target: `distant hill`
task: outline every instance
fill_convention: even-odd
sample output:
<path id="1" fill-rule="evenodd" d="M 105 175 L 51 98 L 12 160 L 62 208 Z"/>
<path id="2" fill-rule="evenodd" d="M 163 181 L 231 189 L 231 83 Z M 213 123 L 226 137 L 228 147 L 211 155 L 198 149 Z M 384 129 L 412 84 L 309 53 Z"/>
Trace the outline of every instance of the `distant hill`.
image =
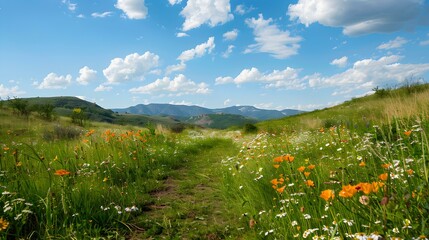
<path id="1" fill-rule="evenodd" d="M 167 116 L 171 116 L 175 117 L 179 119 L 185 119 L 190 117 L 202 115 L 207 114 L 216 114 L 220 113 L 229 114 L 239 115 L 250 118 L 253 118 L 259 121 L 271 119 L 281 118 L 287 116 L 295 115 L 303 112 L 302 111 L 296 110 L 287 109 L 280 111 L 275 110 L 271 110 L 259 109 L 252 106 L 236 106 L 224 108 L 216 109 L 210 109 L 197 106 L 176 105 L 168 104 L 140 104 L 129 108 L 117 109 L 112 109 L 112 111 L 119 113 L 142 114 L 148 115 Z"/>
<path id="2" fill-rule="evenodd" d="M 217 114 L 206 114 L 195 116 L 190 117 L 189 119 L 185 120 L 185 122 L 204 127 L 219 129 L 225 129 L 229 127 L 234 126 L 241 127 L 248 123 L 252 124 L 257 122 L 257 120 L 252 118 L 245 117 L 240 115 L 230 114 L 219 113 Z"/>
<path id="3" fill-rule="evenodd" d="M 171 117 L 153 116 L 130 114 L 116 114 L 111 110 L 103 108 L 96 104 L 75 97 L 63 96 L 59 97 L 44 97 L 24 98 L 22 99 L 28 101 L 29 105 L 40 105 L 49 104 L 55 107 L 54 112 L 60 116 L 71 116 L 72 112 L 74 108 L 81 108 L 87 116 L 89 120 L 93 121 L 104 122 L 123 125 L 128 125 L 143 126 L 160 124 L 173 129 L 179 129 L 187 125 Z"/>
<path id="4" fill-rule="evenodd" d="M 115 113 L 111 110 L 105 109 L 94 103 L 89 102 L 75 97 L 63 96 L 58 97 L 46 97 L 24 98 L 28 101 L 30 105 L 41 104 L 39 105 L 48 104 L 55 106 L 55 111 L 58 115 L 65 116 L 70 116 L 74 108 L 81 108 L 87 114 L 89 119 L 93 121 L 97 121 L 113 123 L 115 118 Z"/>
<path id="5" fill-rule="evenodd" d="M 179 131 L 185 127 L 193 125 L 210 128 L 223 129 L 233 126 L 242 126 L 247 123 L 257 123 L 256 119 L 251 118 L 240 115 L 223 113 L 219 112 L 216 113 L 212 110 L 200 107 L 192 106 L 181 106 L 166 104 L 152 104 L 146 108 L 132 107 L 130 111 L 125 114 L 118 111 L 115 112 L 111 110 L 103 108 L 96 104 L 75 97 L 63 96 L 58 97 L 44 97 L 24 98 L 22 99 L 28 101 L 30 107 L 36 105 L 44 105 L 48 104 L 54 106 L 54 111 L 57 116 L 71 116 L 74 108 L 81 108 L 85 113 L 90 121 L 106 122 L 115 124 L 126 125 L 144 126 L 161 124 L 175 131 Z"/>
<path id="6" fill-rule="evenodd" d="M 259 109 L 255 107 L 251 106 L 231 106 L 233 107 L 229 107 L 220 109 L 215 109 L 214 111 L 216 112 L 223 113 L 240 115 L 256 119 L 261 121 L 266 120 L 280 118 L 287 116 L 295 115 L 301 113 L 303 111 L 287 109 L 281 111 L 275 110 L 271 110 Z"/>
<path id="7" fill-rule="evenodd" d="M 178 105 L 166 104 L 147 104 L 149 105 L 142 104 L 123 109 L 112 109 L 112 111 L 119 113 L 141 114 L 155 116 L 153 115 L 160 116 L 170 116 L 182 118 L 186 118 L 199 115 L 205 114 L 209 114 L 213 113 L 212 110 L 206 108 L 195 106 Z"/>

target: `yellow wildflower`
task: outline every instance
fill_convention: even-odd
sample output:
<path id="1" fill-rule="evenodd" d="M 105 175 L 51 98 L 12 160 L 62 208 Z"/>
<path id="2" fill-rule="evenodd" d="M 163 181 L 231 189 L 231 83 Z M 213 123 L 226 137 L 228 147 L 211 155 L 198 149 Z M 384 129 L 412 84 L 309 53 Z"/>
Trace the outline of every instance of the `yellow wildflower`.
<path id="1" fill-rule="evenodd" d="M 9 224 L 9 222 L 2 218 L 0 218 L 0 231 L 6 230 L 8 228 Z"/>

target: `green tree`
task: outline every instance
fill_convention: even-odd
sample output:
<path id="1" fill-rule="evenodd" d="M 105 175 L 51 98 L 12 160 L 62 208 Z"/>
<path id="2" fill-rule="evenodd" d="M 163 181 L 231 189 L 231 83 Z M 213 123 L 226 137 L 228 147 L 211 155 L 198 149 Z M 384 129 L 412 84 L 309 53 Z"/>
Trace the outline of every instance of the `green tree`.
<path id="1" fill-rule="evenodd" d="M 38 113 L 42 118 L 47 120 L 50 121 L 53 119 L 54 113 L 54 109 L 55 107 L 51 104 L 37 104 L 32 106 L 32 109 Z"/>
<path id="2" fill-rule="evenodd" d="M 71 119 L 72 117 L 72 122 L 80 126 L 83 126 L 84 124 L 84 120 L 86 119 L 86 115 L 84 111 L 80 108 L 74 108 L 72 112 Z"/>
<path id="3" fill-rule="evenodd" d="M 19 115 L 27 117 L 29 116 L 31 112 L 28 101 L 20 98 L 16 98 L 16 97 L 12 99 L 9 99 L 9 103 L 12 109 Z"/>

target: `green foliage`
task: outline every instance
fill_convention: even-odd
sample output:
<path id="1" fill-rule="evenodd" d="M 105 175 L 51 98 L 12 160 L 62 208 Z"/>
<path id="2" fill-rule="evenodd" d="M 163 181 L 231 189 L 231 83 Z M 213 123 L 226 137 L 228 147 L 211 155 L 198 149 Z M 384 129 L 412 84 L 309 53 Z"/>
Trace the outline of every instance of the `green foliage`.
<path id="1" fill-rule="evenodd" d="M 382 98 L 388 96 L 390 92 L 390 89 L 384 88 L 379 88 L 378 86 L 372 89 L 375 93 L 375 97 L 376 96 L 380 98 Z"/>
<path id="2" fill-rule="evenodd" d="M 422 78 L 416 79 L 411 78 L 406 80 L 402 88 L 406 90 L 405 91 L 408 95 L 417 93 L 422 92 L 428 89 L 429 87 L 429 85 L 428 84 L 424 84 L 425 82 Z"/>
<path id="3" fill-rule="evenodd" d="M 418 119 L 395 119 L 391 124 L 379 126 L 375 125 L 365 132 L 361 133 L 339 126 L 316 130 L 270 134 L 262 133 L 245 142 L 239 154 L 226 160 L 224 182 L 226 188 L 223 193 L 230 200 L 231 208 L 241 210 L 243 225 L 247 222 L 257 222 L 254 226 L 246 229 L 262 237 L 269 236 L 274 239 L 311 238 L 337 238 L 342 239 L 359 236 L 363 237 L 376 236 L 389 239 L 394 237 L 407 238 L 428 235 L 427 225 L 429 221 L 421 217 L 429 213 L 428 202 L 429 191 L 428 170 L 429 165 L 424 153 L 429 151 L 429 140 L 427 136 L 429 121 Z M 333 190 L 334 198 L 322 199 L 324 190 Z"/>
<path id="4" fill-rule="evenodd" d="M 31 109 L 39 114 L 39 116 L 48 121 L 49 121 L 53 120 L 54 116 L 54 109 L 55 107 L 51 104 L 36 104 L 31 106 Z"/>
<path id="5" fill-rule="evenodd" d="M 258 130 L 257 126 L 253 125 L 255 124 L 248 123 L 244 125 L 243 129 L 244 133 L 256 133 Z"/>
<path id="6" fill-rule="evenodd" d="M 31 112 L 29 106 L 29 102 L 26 100 L 19 98 L 12 98 L 14 99 L 9 99 L 9 101 L 8 101 L 10 106 L 15 112 L 21 116 L 29 117 L 27 116 L 29 116 Z"/>
<path id="7" fill-rule="evenodd" d="M 87 119 L 87 115 L 86 114 L 82 109 L 78 108 L 74 108 L 71 115 L 72 123 L 76 124 L 80 126 L 82 126 L 84 125 L 84 121 Z"/>
<path id="8" fill-rule="evenodd" d="M 337 121 L 339 120 L 333 119 L 325 119 L 323 123 L 323 127 L 325 128 L 329 128 L 337 126 L 338 126 L 341 124 Z"/>

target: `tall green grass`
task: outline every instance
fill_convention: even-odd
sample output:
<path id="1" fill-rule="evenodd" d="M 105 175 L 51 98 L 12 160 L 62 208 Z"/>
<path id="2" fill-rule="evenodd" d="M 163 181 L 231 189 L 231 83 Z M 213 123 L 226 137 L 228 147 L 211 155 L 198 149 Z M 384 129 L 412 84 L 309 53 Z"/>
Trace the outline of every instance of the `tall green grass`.
<path id="1" fill-rule="evenodd" d="M 212 142 L 205 142 L 204 139 L 184 140 L 179 135 L 159 134 L 161 130 L 139 129 L 132 127 L 120 127 L 113 125 L 91 123 L 91 128 L 87 129 L 71 125 L 66 122 L 45 122 L 31 116 L 28 120 L 11 115 L 4 110 L 4 117 L 1 121 L 0 158 L 0 238 L 15 239 L 21 238 L 40 239 L 83 239 L 96 237 L 113 238 L 122 238 L 139 228 L 133 222 L 141 214 L 154 199 L 150 194 L 161 187 L 164 181 L 174 170 L 183 165 L 186 157 L 202 151 Z"/>
<path id="2" fill-rule="evenodd" d="M 321 239 L 367 239 L 371 238 L 404 239 L 416 238 L 429 235 L 429 220 L 426 216 L 429 212 L 428 158 L 429 144 L 427 134 L 429 130 L 429 120 L 421 118 L 394 120 L 390 124 L 369 126 L 365 132 L 351 130 L 343 125 L 300 132 L 261 133 L 244 144 L 239 154 L 224 161 L 226 172 L 224 176 L 225 192 L 233 208 L 240 209 L 240 219 L 244 228 L 253 238 L 282 239 L 304 238 Z"/>

